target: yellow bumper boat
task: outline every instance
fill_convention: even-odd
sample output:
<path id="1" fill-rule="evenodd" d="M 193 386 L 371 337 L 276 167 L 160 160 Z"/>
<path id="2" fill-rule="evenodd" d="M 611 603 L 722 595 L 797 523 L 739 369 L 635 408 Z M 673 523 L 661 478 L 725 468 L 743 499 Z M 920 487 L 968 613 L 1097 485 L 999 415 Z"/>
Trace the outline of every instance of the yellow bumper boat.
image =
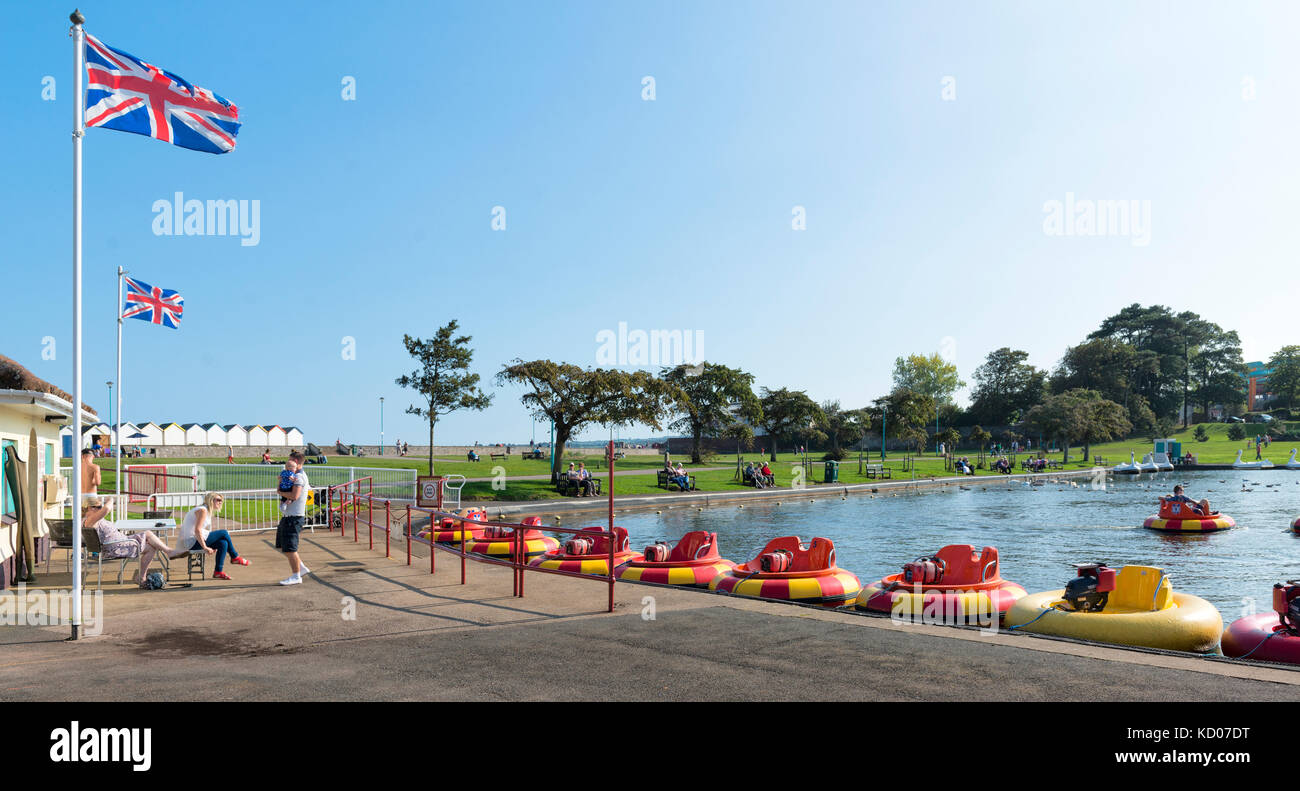
<path id="1" fill-rule="evenodd" d="M 1216 651 L 1223 629 L 1222 619 L 1216 608 L 1204 599 L 1188 594 L 1174 592 L 1169 576 L 1157 567 L 1129 565 L 1117 570 L 1098 564 L 1079 564 L 1077 577 L 1064 589 L 1027 595 L 1016 602 L 1006 614 L 1005 623 L 1009 629 L 1107 643 L 1203 653 Z"/>

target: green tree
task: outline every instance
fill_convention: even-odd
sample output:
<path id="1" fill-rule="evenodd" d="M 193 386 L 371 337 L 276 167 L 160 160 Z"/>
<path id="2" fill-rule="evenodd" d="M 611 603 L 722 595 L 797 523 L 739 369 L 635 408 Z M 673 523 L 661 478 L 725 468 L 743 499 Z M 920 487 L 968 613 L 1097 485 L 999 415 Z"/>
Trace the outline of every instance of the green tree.
<path id="1" fill-rule="evenodd" d="M 1227 433 L 1230 440 L 1237 441 L 1241 441 L 1247 436 L 1243 425 L 1238 423 L 1234 423 L 1230 425 Z"/>
<path id="2" fill-rule="evenodd" d="M 1195 332 L 1188 334 L 1198 342 L 1189 354 L 1187 367 L 1192 403 L 1199 404 L 1203 413 L 1208 415 L 1212 405 L 1218 403 L 1226 406 L 1243 402 L 1245 398 L 1245 368 L 1239 336 L 1235 331 L 1225 331 L 1216 324 L 1198 319 L 1188 322 Z M 1184 428 L 1188 425 L 1188 415 L 1184 414 Z"/>
<path id="3" fill-rule="evenodd" d="M 871 427 L 871 418 L 865 409 L 842 409 L 839 400 L 827 400 L 821 406 L 823 417 L 822 428 L 830 444 L 830 455 L 834 460 L 843 459 L 842 443 L 850 445 L 859 441 Z"/>
<path id="4" fill-rule="evenodd" d="M 1045 395 L 1047 374 L 1026 362 L 1028 353 L 1004 347 L 989 353 L 983 364 L 976 369 L 972 376 L 974 381 L 970 411 L 972 417 L 982 423 L 1007 424 L 1015 422 L 1013 416 L 1018 412 L 1022 413 L 1041 401 Z"/>
<path id="5" fill-rule="evenodd" d="M 674 404 L 674 413 L 678 417 L 669 425 L 672 429 L 689 433 L 692 439 L 692 463 L 701 463 L 701 442 L 704 437 L 719 436 L 721 432 L 739 418 L 751 424 L 757 424 L 762 418 L 761 403 L 753 391 L 753 376 L 740 370 L 706 362 L 699 365 L 680 365 L 663 371 L 662 379 L 679 389 L 683 397 Z"/>
<path id="6" fill-rule="evenodd" d="M 1044 436 L 1061 440 L 1067 463 L 1069 458 L 1069 445 L 1073 442 L 1083 444 L 1085 462 L 1088 458 L 1091 444 L 1108 441 L 1125 435 L 1132 428 L 1120 404 L 1105 398 L 1096 391 L 1077 388 L 1051 396 L 1028 412 L 1025 419 L 1026 425 Z"/>
<path id="7" fill-rule="evenodd" d="M 771 442 L 770 461 L 776 462 L 777 444 L 780 438 L 793 435 L 803 435 L 812 427 L 823 420 L 822 410 L 804 391 L 793 391 L 786 388 L 775 390 L 763 387 L 760 400 L 762 411 L 761 425 L 765 430 Z"/>
<path id="8" fill-rule="evenodd" d="M 1300 392 L 1300 345 L 1289 345 L 1283 347 L 1269 359 L 1268 367 L 1272 370 L 1267 379 L 1268 388 L 1291 410 Z M 1255 405 L 1251 404 L 1248 408 L 1253 409 Z"/>
<path id="9" fill-rule="evenodd" d="M 982 458 L 988 445 L 992 440 L 992 435 L 979 425 L 977 425 L 970 431 L 969 440 L 978 447 Z"/>
<path id="10" fill-rule="evenodd" d="M 893 374 L 895 389 L 905 389 L 928 396 L 937 404 L 947 403 L 956 391 L 967 384 L 959 378 L 957 367 L 953 364 L 946 362 L 937 352 L 929 356 L 914 354 L 896 359 Z"/>
<path id="11" fill-rule="evenodd" d="M 453 320 L 438 330 L 432 339 L 426 340 L 404 335 L 403 342 L 407 351 L 417 362 L 419 367 L 411 373 L 397 378 L 396 385 L 416 391 L 424 398 L 425 406 L 411 405 L 404 411 L 427 419 L 429 427 L 429 475 L 434 474 L 434 437 L 436 423 L 441 416 L 463 409 L 484 410 L 491 404 L 492 396 L 484 393 L 478 386 L 479 374 L 467 373 L 473 356 L 469 343 L 473 339 L 469 336 L 453 337 L 459 325 Z"/>
<path id="12" fill-rule="evenodd" d="M 498 383 L 523 385 L 527 390 L 520 399 L 535 418 L 554 421 L 556 443 L 552 468 L 552 481 L 558 476 L 566 443 L 584 426 L 641 423 L 655 430 L 662 430 L 661 421 L 682 397 L 679 389 L 646 371 L 624 371 L 609 369 L 584 369 L 575 365 L 544 360 L 528 361 L 517 360 L 497 373 Z"/>
<path id="13" fill-rule="evenodd" d="M 1209 439 L 1209 435 L 1204 425 L 1197 425 L 1193 433 L 1194 439 L 1198 442 L 1207 442 Z"/>

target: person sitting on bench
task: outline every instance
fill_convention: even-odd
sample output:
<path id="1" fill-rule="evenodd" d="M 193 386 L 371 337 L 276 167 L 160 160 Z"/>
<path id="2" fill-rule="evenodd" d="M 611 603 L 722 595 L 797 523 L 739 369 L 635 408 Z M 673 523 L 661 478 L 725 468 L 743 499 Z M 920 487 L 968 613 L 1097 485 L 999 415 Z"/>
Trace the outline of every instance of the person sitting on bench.
<path id="1" fill-rule="evenodd" d="M 774 486 L 774 476 L 768 462 L 765 461 L 759 473 L 763 476 L 766 487 L 767 486 Z"/>
<path id="2" fill-rule="evenodd" d="M 113 511 L 114 500 L 92 495 L 84 497 L 82 511 L 84 526 L 96 530 L 101 543 L 101 556 L 105 559 L 121 559 L 138 557 L 140 562 L 139 570 L 131 577 L 133 582 L 143 587 L 148 568 L 156 553 L 161 552 L 168 560 L 183 556 L 186 552 L 174 552 L 150 530 L 134 531 L 126 535 L 105 518 Z"/>
<path id="3" fill-rule="evenodd" d="M 1213 513 L 1210 508 L 1210 504 L 1207 498 L 1198 502 L 1193 500 L 1185 495 L 1182 485 L 1175 485 L 1173 496 L 1163 497 L 1160 499 L 1172 502 L 1176 502 L 1188 504 L 1198 515 L 1205 516 Z"/>
<path id="4" fill-rule="evenodd" d="M 678 485 L 681 491 L 687 491 L 690 487 L 690 482 L 687 473 L 679 462 L 669 479 L 671 483 Z"/>
<path id="5" fill-rule="evenodd" d="M 477 462 L 480 458 L 474 450 L 470 450 L 467 454 L 467 459 L 471 462 Z"/>
<path id="6" fill-rule="evenodd" d="M 578 469 L 579 481 L 582 487 L 581 496 L 593 496 L 593 480 L 590 472 L 585 467 L 585 462 L 579 462 Z"/>
<path id="7" fill-rule="evenodd" d="M 190 510 L 179 528 L 176 543 L 176 552 L 187 553 L 197 549 L 205 551 L 209 555 L 216 553 L 213 579 L 230 580 L 230 576 L 223 570 L 227 554 L 232 563 L 245 566 L 250 565 L 249 561 L 238 554 L 227 530 L 212 530 L 216 514 L 220 512 L 224 499 L 223 494 L 216 492 L 209 492 L 204 498 L 204 504 Z"/>

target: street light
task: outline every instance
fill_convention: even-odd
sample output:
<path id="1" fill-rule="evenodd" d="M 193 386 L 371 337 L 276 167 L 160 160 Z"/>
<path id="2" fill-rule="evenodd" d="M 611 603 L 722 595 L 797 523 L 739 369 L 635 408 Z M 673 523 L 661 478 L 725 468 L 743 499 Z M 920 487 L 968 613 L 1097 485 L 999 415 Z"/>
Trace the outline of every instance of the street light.
<path id="1" fill-rule="evenodd" d="M 384 449 L 383 411 L 384 397 L 379 397 L 380 407 L 380 432 L 379 455 L 382 456 Z"/>
<path id="2" fill-rule="evenodd" d="M 112 395 L 113 381 L 106 382 L 108 390 L 109 420 L 108 422 L 110 426 L 114 426 L 113 419 L 113 404 Z"/>

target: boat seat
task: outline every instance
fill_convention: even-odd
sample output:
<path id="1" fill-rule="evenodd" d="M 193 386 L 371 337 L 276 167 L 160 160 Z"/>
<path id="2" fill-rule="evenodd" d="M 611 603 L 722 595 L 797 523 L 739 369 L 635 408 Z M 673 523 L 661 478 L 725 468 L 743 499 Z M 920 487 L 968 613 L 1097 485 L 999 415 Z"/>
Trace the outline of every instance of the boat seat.
<path id="1" fill-rule="evenodd" d="M 610 549 L 605 535 L 590 536 L 593 543 L 592 548 L 588 554 L 594 555 L 609 554 Z M 620 552 L 628 549 L 628 533 L 626 529 L 615 525 L 613 532 L 616 538 L 615 551 Z M 602 533 L 607 529 L 599 526 L 589 526 L 581 529 L 576 537 L 585 537 L 581 534 L 589 531 Z"/>
<path id="2" fill-rule="evenodd" d="M 948 545 L 939 550 L 933 557 L 944 562 L 944 573 L 942 581 L 946 584 L 959 583 L 977 583 L 981 581 L 984 567 L 991 562 L 996 563 L 990 570 L 988 579 L 996 578 L 999 569 L 998 562 L 998 550 L 994 547 L 983 547 L 979 552 L 971 545 Z"/>
<path id="3" fill-rule="evenodd" d="M 704 531 L 692 531 L 685 534 L 669 554 L 667 562 L 677 562 L 688 561 L 697 559 L 697 553 L 704 549 L 700 557 L 711 557 L 717 555 L 717 534 Z"/>
<path id="4" fill-rule="evenodd" d="M 1116 606 L 1139 611 L 1147 611 L 1165 609 L 1172 604 L 1172 585 L 1169 579 L 1164 577 L 1163 569 L 1157 567 L 1129 565 L 1119 569 L 1116 578 L 1116 588 L 1110 595 L 1110 602 Z M 1161 586 L 1157 595 L 1157 585 Z"/>
<path id="5" fill-rule="evenodd" d="M 806 549 L 797 536 L 786 536 L 771 539 L 756 559 L 747 564 L 750 569 L 759 568 L 759 559 L 764 554 L 780 551 L 788 553 L 793 557 L 789 572 L 821 571 L 834 566 L 834 545 L 829 539 L 819 537 L 813 538 Z"/>

